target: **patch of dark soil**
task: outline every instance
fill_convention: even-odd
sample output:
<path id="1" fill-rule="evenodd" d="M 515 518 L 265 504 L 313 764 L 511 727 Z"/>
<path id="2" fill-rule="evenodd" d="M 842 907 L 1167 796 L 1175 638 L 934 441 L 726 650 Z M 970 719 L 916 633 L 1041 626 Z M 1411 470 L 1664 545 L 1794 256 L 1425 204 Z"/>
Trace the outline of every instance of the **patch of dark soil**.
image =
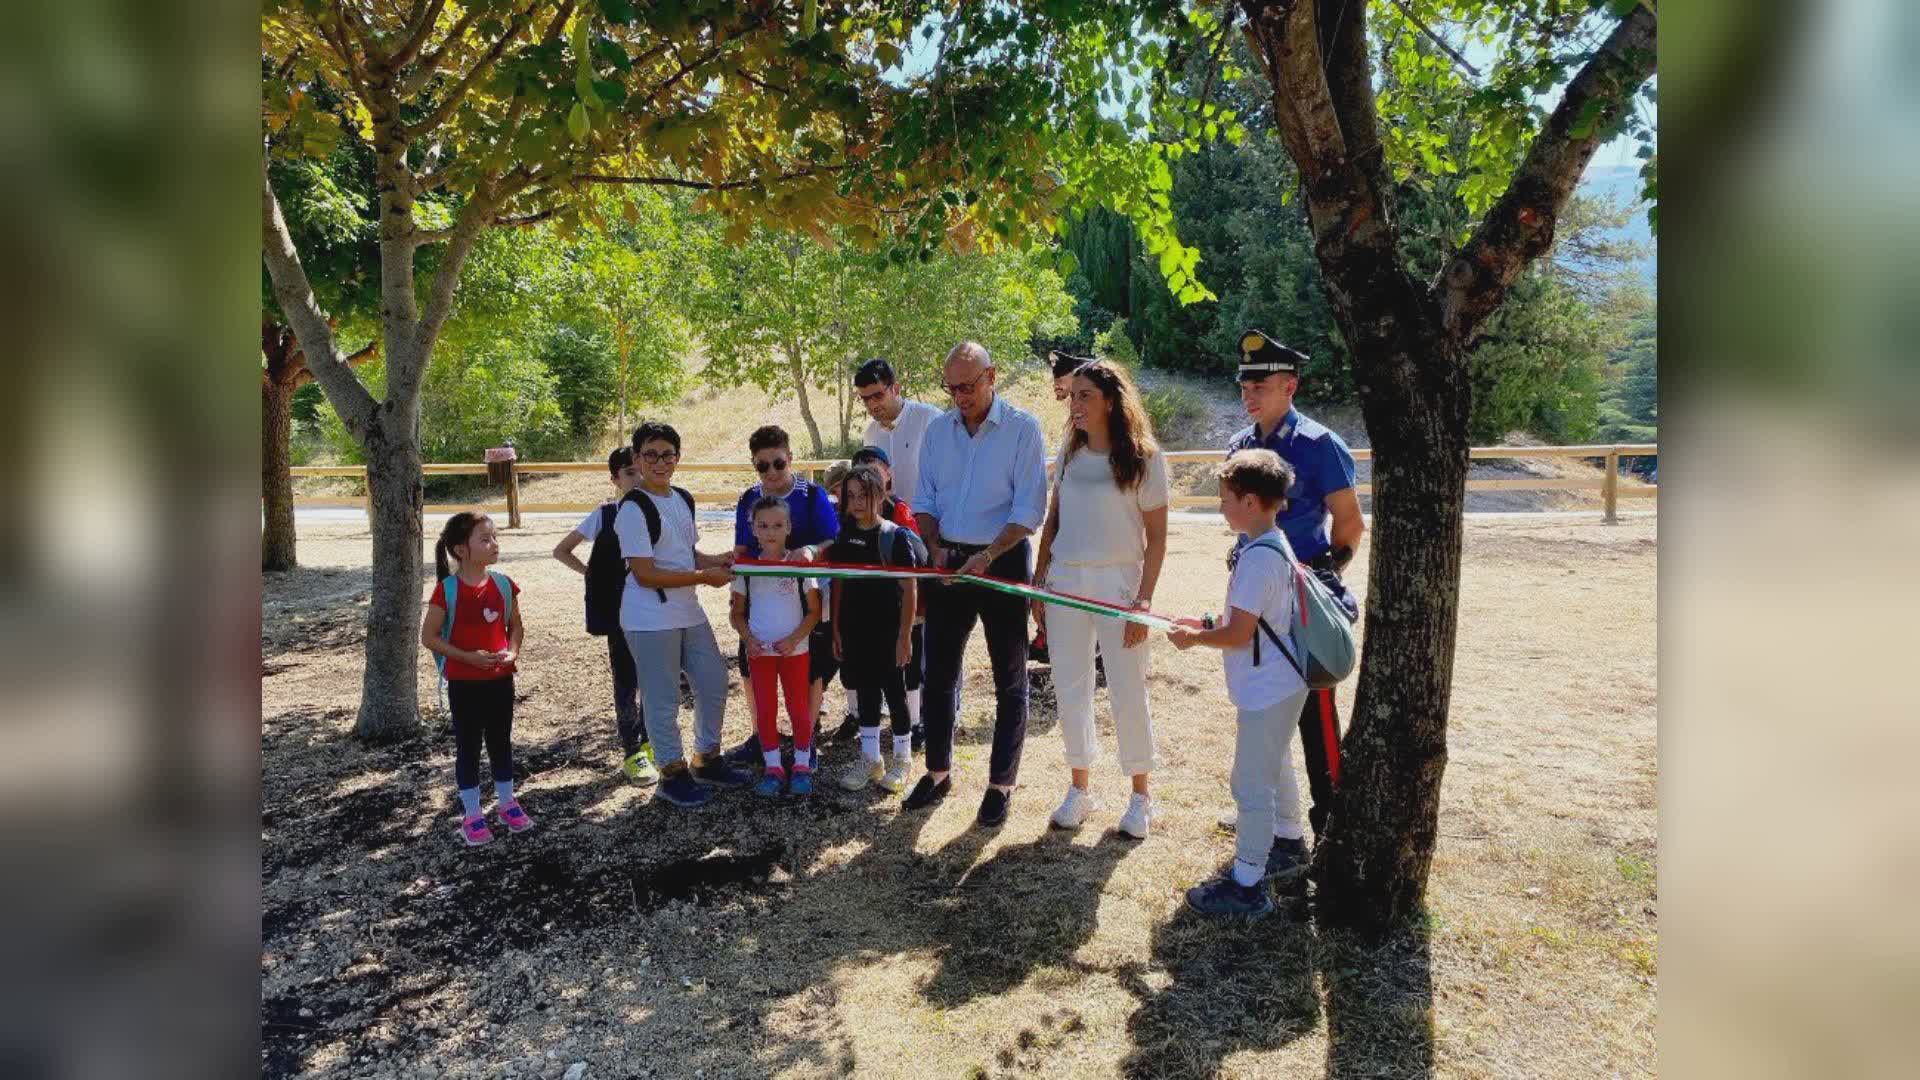
<path id="1" fill-rule="evenodd" d="M 303 1071 L 307 1058 L 316 1050 L 338 1037 L 331 1025 L 352 1010 L 352 1002 L 346 995 L 333 992 L 331 987 L 316 986 L 311 993 L 303 991 L 278 994 L 263 1000 L 261 1018 L 262 1054 L 262 1076 L 267 1077 L 293 1076 Z"/>
<path id="2" fill-rule="evenodd" d="M 551 936 L 578 934 L 648 913 L 677 900 L 702 905 L 767 896 L 787 887 L 773 880 L 776 870 L 791 870 L 787 847 L 779 845 L 747 855 L 720 850 L 701 856 L 636 867 L 619 863 L 595 867 L 580 867 L 559 854 L 545 851 L 498 865 L 497 870 L 463 875 L 401 905 L 401 912 L 418 927 L 407 944 L 426 953 L 450 957 L 475 951 L 490 954 L 499 949 L 531 949 Z"/>

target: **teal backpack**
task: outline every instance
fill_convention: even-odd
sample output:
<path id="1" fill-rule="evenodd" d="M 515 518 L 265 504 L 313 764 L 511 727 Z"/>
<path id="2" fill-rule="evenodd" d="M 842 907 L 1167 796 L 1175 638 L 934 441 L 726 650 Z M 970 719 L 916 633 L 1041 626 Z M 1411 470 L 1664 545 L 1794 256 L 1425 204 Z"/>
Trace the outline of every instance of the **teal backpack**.
<path id="1" fill-rule="evenodd" d="M 1255 541 L 1246 547 L 1263 547 L 1280 553 L 1288 562 L 1296 591 L 1297 620 L 1287 636 L 1295 643 L 1290 652 L 1275 629 L 1262 617 L 1257 625 L 1311 688 L 1330 688 L 1351 675 L 1358 662 L 1357 640 L 1354 631 L 1354 617 L 1317 576 L 1299 564 L 1283 537 L 1279 544 L 1266 540 Z M 1257 634 L 1254 643 L 1254 665 L 1260 664 L 1260 640 Z"/>
<path id="2" fill-rule="evenodd" d="M 440 633 L 441 641 L 450 643 L 458 594 L 457 575 L 450 575 L 441 581 L 442 596 L 446 612 Z M 503 598 L 503 620 L 509 627 L 514 611 L 514 595 L 512 583 L 506 575 L 497 571 L 488 570 L 488 574 Z M 443 713 L 449 711 L 446 698 L 445 655 L 435 654 L 436 664 L 440 674 L 438 685 L 439 704 Z"/>

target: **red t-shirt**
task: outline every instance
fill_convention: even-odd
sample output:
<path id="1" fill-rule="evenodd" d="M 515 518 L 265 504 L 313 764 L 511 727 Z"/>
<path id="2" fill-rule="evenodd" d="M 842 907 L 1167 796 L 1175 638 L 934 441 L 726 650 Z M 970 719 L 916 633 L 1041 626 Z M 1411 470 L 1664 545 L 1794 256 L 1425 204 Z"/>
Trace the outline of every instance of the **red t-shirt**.
<path id="1" fill-rule="evenodd" d="M 491 575 L 479 586 L 471 586 L 455 575 L 457 595 L 450 641 L 457 649 L 503 651 L 510 647 L 509 627 L 504 601 Z M 516 669 L 513 664 L 492 668 L 477 668 L 449 656 L 446 661 L 444 675 L 447 680 L 493 680 L 511 675 Z M 443 585 L 436 581 L 427 600 L 430 605 L 445 608 Z M 516 598 L 521 592 L 520 586 L 508 579 Z"/>
<path id="2" fill-rule="evenodd" d="M 911 509 L 906 501 L 896 498 L 892 500 L 894 509 L 892 520 L 897 525 L 908 529 L 917 535 L 920 531 Z"/>

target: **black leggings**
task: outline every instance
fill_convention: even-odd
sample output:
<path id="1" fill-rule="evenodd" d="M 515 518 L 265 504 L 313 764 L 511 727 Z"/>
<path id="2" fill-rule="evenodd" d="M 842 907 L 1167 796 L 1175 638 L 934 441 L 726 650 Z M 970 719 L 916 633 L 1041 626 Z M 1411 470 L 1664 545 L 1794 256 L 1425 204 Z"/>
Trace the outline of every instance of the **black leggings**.
<path id="1" fill-rule="evenodd" d="M 458 788 L 465 790 L 479 787 L 479 751 L 484 738 L 495 782 L 512 780 L 511 728 L 514 699 L 514 677 L 486 680 L 448 680 L 447 693 L 456 744 L 455 773 Z"/>
<path id="2" fill-rule="evenodd" d="M 911 724 L 906 701 L 905 668 L 892 668 L 880 677 L 879 685 L 861 685 L 855 691 L 860 724 L 862 728 L 880 726 L 880 713 L 883 696 L 891 721 L 891 731 L 896 737 L 910 734 Z"/>
<path id="3" fill-rule="evenodd" d="M 617 732 L 625 755 L 630 756 L 648 742 L 642 705 L 638 694 L 637 671 L 623 631 L 607 635 L 610 667 L 612 674 Z"/>

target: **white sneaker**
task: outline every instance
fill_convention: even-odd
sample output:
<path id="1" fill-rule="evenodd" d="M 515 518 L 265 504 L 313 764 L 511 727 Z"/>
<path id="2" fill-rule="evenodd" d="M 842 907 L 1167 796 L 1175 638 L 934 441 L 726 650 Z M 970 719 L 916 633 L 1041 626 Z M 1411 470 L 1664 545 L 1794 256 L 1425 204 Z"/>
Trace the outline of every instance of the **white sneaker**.
<path id="1" fill-rule="evenodd" d="M 1070 784 L 1065 798 L 1058 808 L 1051 814 L 1050 821 L 1053 826 L 1064 829 L 1078 829 L 1084 824 L 1097 805 L 1097 801 L 1090 793 Z"/>
<path id="2" fill-rule="evenodd" d="M 896 757 L 890 763 L 878 782 L 881 787 L 892 793 L 899 793 L 905 789 L 911 763 L 910 758 Z"/>
<path id="3" fill-rule="evenodd" d="M 1150 821 L 1154 813 L 1152 801 L 1149 796 L 1136 793 L 1131 796 L 1128 807 L 1118 823 L 1118 830 L 1136 839 L 1147 839 L 1150 829 Z"/>
<path id="4" fill-rule="evenodd" d="M 879 782 L 883 779 L 883 768 L 881 762 L 863 757 L 851 765 L 841 776 L 840 783 L 844 789 L 852 791 L 862 790 L 871 784 Z"/>

